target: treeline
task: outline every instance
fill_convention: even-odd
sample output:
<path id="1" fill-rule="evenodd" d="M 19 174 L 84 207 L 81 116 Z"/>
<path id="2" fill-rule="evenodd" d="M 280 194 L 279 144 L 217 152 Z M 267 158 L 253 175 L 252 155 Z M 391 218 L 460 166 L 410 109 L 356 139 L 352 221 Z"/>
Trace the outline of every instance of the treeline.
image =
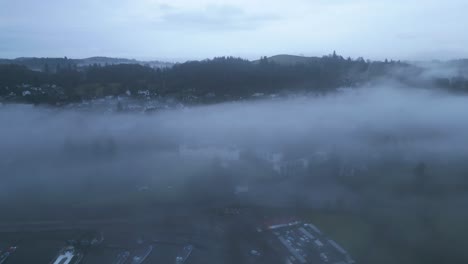
<path id="1" fill-rule="evenodd" d="M 53 104 L 73 102 L 109 96 L 141 96 L 146 98 L 169 97 L 188 102 L 221 101 L 244 98 L 257 94 L 276 94 L 284 91 L 323 92 L 332 91 L 340 87 L 349 87 L 360 85 L 376 78 L 389 77 L 410 83 L 422 73 L 423 69 L 402 62 L 388 61 L 373 62 L 362 59 L 343 58 L 334 53 L 333 54 L 305 62 L 284 65 L 264 57 L 255 62 L 233 57 L 222 57 L 201 61 L 191 61 L 168 68 L 157 68 L 136 64 L 94 65 L 83 67 L 77 67 L 73 64 L 56 64 L 54 71 L 48 66 L 41 71 L 33 71 L 25 66 L 14 64 L 0 64 L 0 95 L 3 99 L 35 103 L 48 103 Z M 433 83 L 444 88 L 452 88 L 454 81 L 437 78 Z M 456 81 L 457 88 L 468 90 L 468 82 L 463 79 Z M 63 59 L 64 63 L 69 60 Z"/>
<path id="2" fill-rule="evenodd" d="M 78 61 L 66 57 L 62 58 L 27 58 L 5 59 L 0 59 L 0 64 L 10 64 L 21 65 L 27 67 L 27 68 L 35 71 L 54 72 L 58 71 L 62 68 L 76 68 L 78 64 Z"/>
<path id="3" fill-rule="evenodd" d="M 21 57 L 23 58 L 9 59 L 0 59 L 0 64 L 13 64 L 22 65 L 32 70 L 53 73 L 60 71 L 60 69 L 79 68 L 94 65 L 100 65 L 102 66 L 120 64 L 136 64 L 148 66 L 154 68 L 163 68 L 170 67 L 174 64 L 169 62 L 155 61 L 140 61 L 133 59 L 118 58 L 104 57 L 94 57 L 79 59 L 71 59 L 66 57 L 60 58 L 49 58 L 27 57 Z"/>

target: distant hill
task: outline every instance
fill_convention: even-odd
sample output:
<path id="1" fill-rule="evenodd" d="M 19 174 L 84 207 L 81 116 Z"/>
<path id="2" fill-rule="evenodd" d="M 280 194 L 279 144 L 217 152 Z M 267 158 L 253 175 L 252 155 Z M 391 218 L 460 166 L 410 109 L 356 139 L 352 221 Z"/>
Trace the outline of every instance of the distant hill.
<path id="1" fill-rule="evenodd" d="M 276 56 L 267 57 L 268 61 L 283 65 L 305 64 L 313 62 L 317 62 L 321 59 L 318 57 L 309 57 L 293 55 L 282 54 L 278 55 L 274 55 Z M 257 60 L 252 62 L 256 63 L 258 63 L 261 61 L 259 60 Z"/>
<path id="2" fill-rule="evenodd" d="M 161 68 L 172 67 L 173 63 L 158 61 L 141 61 L 133 59 L 120 58 L 100 57 L 89 57 L 91 58 L 79 59 L 75 60 L 77 64 L 78 67 L 87 66 L 95 64 L 101 65 L 103 66 L 107 64 L 108 65 L 123 64 L 136 64 L 145 65 L 149 66 L 153 68 Z"/>
<path id="3" fill-rule="evenodd" d="M 28 68 L 35 71 L 45 71 L 47 70 L 53 72 L 57 71 L 60 68 L 77 68 L 84 67 L 92 65 L 99 65 L 103 66 L 107 65 L 130 64 L 136 64 L 148 66 L 152 68 L 164 68 L 171 67 L 175 64 L 169 62 L 155 61 L 141 61 L 133 59 L 118 58 L 102 57 L 93 57 L 81 59 L 68 59 L 67 57 L 61 58 L 48 58 L 26 57 L 22 57 L 14 59 L 0 59 L 0 64 L 14 64 L 26 66 Z"/>
<path id="4" fill-rule="evenodd" d="M 78 66 L 86 66 L 96 64 L 101 65 L 110 64 L 108 65 L 117 64 L 139 64 L 139 61 L 138 61 L 134 59 L 118 58 L 104 57 L 89 57 L 91 58 L 77 59 L 73 61 L 76 61 Z"/>

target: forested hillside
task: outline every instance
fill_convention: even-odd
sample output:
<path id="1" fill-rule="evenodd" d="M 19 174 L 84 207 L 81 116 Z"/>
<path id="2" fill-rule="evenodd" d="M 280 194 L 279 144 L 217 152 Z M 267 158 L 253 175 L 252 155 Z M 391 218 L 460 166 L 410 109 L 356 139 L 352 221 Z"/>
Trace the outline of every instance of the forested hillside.
<path id="1" fill-rule="evenodd" d="M 468 91 L 468 82 L 464 75 L 463 60 L 451 64 L 460 71 L 450 76 L 434 73 L 420 65 L 391 61 L 367 61 L 362 58 L 355 59 L 345 58 L 334 53 L 327 56 L 310 58 L 300 57 L 277 56 L 270 58 L 265 57 L 253 62 L 239 58 L 229 57 L 222 57 L 201 61 L 191 61 L 164 68 L 158 68 L 130 63 L 105 65 L 99 64 L 78 67 L 72 60 L 62 59 L 51 59 L 41 71 L 31 69 L 23 65 L 10 63 L 0 64 L 0 97 L 5 101 L 16 101 L 34 103 L 61 104 L 110 96 L 125 96 L 151 98 L 160 97 L 169 97 L 186 102 L 215 102 L 240 99 L 256 95 L 269 95 L 288 92 L 305 92 L 320 93 L 329 92 L 342 87 L 354 87 L 378 80 L 387 79 L 411 85 L 419 85 L 427 87 L 438 87 L 455 91 Z M 55 65 L 53 71 L 49 65 Z"/>

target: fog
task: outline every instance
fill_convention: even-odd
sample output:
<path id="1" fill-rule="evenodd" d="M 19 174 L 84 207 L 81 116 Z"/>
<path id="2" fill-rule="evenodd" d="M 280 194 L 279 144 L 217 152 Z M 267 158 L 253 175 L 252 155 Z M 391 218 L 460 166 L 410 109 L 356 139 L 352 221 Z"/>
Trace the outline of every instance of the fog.
<path id="1" fill-rule="evenodd" d="M 333 145 L 340 148 L 357 147 L 369 147 L 370 139 L 375 136 L 388 136 L 401 140 L 406 139 L 407 147 L 418 147 L 433 150 L 450 149 L 453 154 L 459 154 L 456 150 L 461 151 L 459 142 L 468 129 L 468 125 L 465 121 L 468 97 L 448 94 L 441 91 L 399 87 L 377 86 L 353 90 L 349 89 L 325 96 L 290 96 L 286 98 L 221 104 L 161 111 L 154 114 L 140 114 L 104 113 L 92 110 L 82 111 L 65 110 L 24 105 L 4 105 L 0 110 L 2 156 L 9 157 L 39 151 L 46 156 L 50 151 L 60 149 L 66 139 L 89 141 L 97 137 L 113 137 L 121 152 L 125 153 L 130 148 L 139 149 L 139 144 L 150 145 L 160 142 L 179 144 L 248 147 L 266 146 L 276 149 L 291 144 L 317 144 L 323 147 Z"/>
<path id="2" fill-rule="evenodd" d="M 332 213 L 331 218 L 337 238 L 353 229 L 358 228 L 346 245 L 362 263 L 385 260 L 389 263 L 441 263 L 461 263 L 468 258 L 462 249 L 466 246 L 464 228 L 468 215 L 460 209 L 468 202 L 468 166 L 467 123 L 468 97 L 438 90 L 403 86 L 389 81 L 374 85 L 322 95 L 291 94 L 287 96 L 210 105 L 178 107 L 147 113 L 118 111 L 117 99 L 109 102 L 108 109 L 47 107 L 12 104 L 0 104 L 0 206 L 4 212 L 2 219 L 52 219 L 67 212 L 74 215 L 84 209 L 88 217 L 98 212 L 126 212 L 114 208 L 140 208 L 147 205 L 180 206 L 187 208 L 216 208 L 230 206 L 273 208 L 293 208 L 298 215 L 319 212 Z M 355 219 L 341 225 L 339 219 Z M 369 255 L 368 249 L 375 245 L 375 253 Z"/>
<path id="3" fill-rule="evenodd" d="M 468 155 L 468 148 L 466 144 L 468 97 L 449 94 L 441 91 L 399 86 L 389 83 L 356 89 L 344 89 L 337 93 L 321 96 L 291 95 L 287 97 L 174 109 L 149 114 L 109 112 L 39 107 L 24 105 L 7 104 L 0 107 L 0 146 L 0 169 L 2 194 L 14 199 L 21 198 L 22 192 L 12 192 L 18 188 L 25 190 L 44 188 L 71 183 L 75 191 L 98 184 L 114 183 L 120 180 L 138 184 L 141 179 L 155 183 L 161 178 L 170 178 L 172 182 L 186 181 L 195 177 L 215 160 L 232 163 L 244 157 L 243 153 L 253 153 L 259 157 L 279 156 L 276 161 L 266 158 L 271 164 L 301 159 L 312 161 L 319 156 L 338 155 L 342 163 L 361 164 L 383 163 L 387 159 L 396 159 L 411 163 L 435 161 L 444 163 L 466 159 Z M 235 178 L 245 175 L 231 175 Z"/>

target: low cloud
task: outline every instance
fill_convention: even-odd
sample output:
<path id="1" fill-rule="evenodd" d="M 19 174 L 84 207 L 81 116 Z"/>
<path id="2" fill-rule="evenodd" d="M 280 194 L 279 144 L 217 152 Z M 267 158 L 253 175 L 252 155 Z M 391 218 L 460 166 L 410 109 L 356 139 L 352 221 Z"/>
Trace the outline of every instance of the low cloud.
<path id="1" fill-rule="evenodd" d="M 465 145 L 468 125 L 465 121 L 468 102 L 468 96 L 458 96 L 427 90 L 403 88 L 392 88 L 384 85 L 347 91 L 323 97 L 292 96 L 288 98 L 223 104 L 163 111 L 155 114 L 122 114 L 77 110 L 51 109 L 20 105 L 5 105 L 0 107 L 0 123 L 5 124 L 0 132 L 0 182 L 9 179 L 34 179 L 36 174 L 43 175 L 42 180 L 52 177 L 65 178 L 54 174 L 73 175 L 78 179 L 92 172 L 96 166 L 105 171 L 113 171 L 112 175 L 104 173 L 100 176 L 121 178 L 136 177 L 131 171 L 139 171 L 141 175 L 161 175 L 151 167 L 160 162 L 178 167 L 178 161 L 167 162 L 167 155 L 177 154 L 181 146 L 193 148 L 235 149 L 241 151 L 259 151 L 267 153 L 287 153 L 292 157 L 310 157 L 318 152 L 339 152 L 344 159 L 368 162 L 371 157 L 391 155 L 412 161 L 436 159 L 459 159 L 468 157 L 468 150 Z M 73 153 L 92 159 L 84 161 Z M 102 162 L 101 158 L 113 154 L 108 160 Z M 76 171 L 88 172 L 77 175 Z M 110 109 L 115 109 L 115 105 L 109 105 Z M 21 182 L 27 185 L 28 181 Z"/>

